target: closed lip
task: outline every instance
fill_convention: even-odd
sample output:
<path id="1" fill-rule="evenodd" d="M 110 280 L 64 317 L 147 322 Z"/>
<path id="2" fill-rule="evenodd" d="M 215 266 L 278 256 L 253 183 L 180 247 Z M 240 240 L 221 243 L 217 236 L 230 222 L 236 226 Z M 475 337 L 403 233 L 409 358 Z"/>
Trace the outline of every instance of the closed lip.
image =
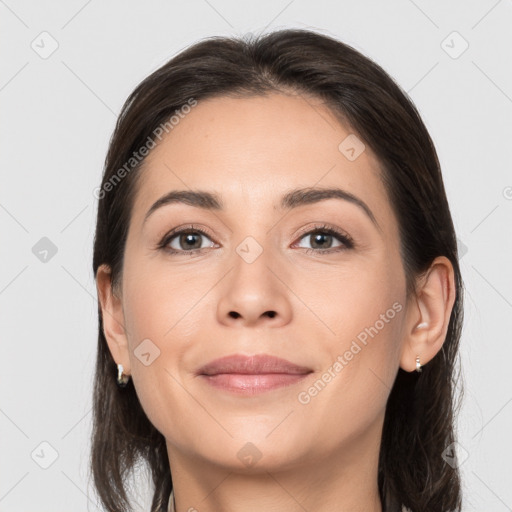
<path id="1" fill-rule="evenodd" d="M 271 374 L 280 374 L 301 375 L 311 373 L 313 370 L 307 367 L 297 365 L 287 360 L 266 354 L 257 354 L 248 356 L 239 354 L 235 354 L 213 360 L 203 366 L 197 371 L 197 375 L 205 375 L 210 376 L 222 374 L 243 374 L 248 375 Z"/>

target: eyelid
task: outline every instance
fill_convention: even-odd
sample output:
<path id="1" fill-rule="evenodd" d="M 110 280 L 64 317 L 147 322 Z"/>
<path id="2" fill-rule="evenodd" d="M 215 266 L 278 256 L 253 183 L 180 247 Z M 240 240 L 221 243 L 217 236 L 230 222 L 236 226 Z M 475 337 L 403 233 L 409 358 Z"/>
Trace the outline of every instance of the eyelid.
<path id="1" fill-rule="evenodd" d="M 197 224 L 183 224 L 185 225 L 180 225 L 167 232 L 163 236 L 160 241 L 157 245 L 157 249 L 165 249 L 173 237 L 188 231 L 196 233 L 196 232 L 206 236 L 212 240 L 212 242 L 216 243 L 214 239 L 215 238 L 207 228 L 198 226 Z M 194 251 L 175 251 L 177 252 L 190 253 Z M 169 251 L 172 252 L 172 250 Z"/>
<path id="2" fill-rule="evenodd" d="M 308 234 L 316 232 L 327 232 L 341 239 L 341 240 L 346 246 L 350 248 L 355 245 L 353 238 L 345 231 L 341 229 L 331 225 L 324 223 L 316 223 L 312 226 L 310 226 L 301 229 L 297 235 L 299 239 Z"/>
<path id="3" fill-rule="evenodd" d="M 205 248 L 194 249 L 189 251 L 170 249 L 167 246 L 173 238 L 185 232 L 192 232 L 201 234 L 211 239 L 214 244 L 217 244 L 214 237 L 207 228 L 201 227 L 195 224 L 186 224 L 175 227 L 165 234 L 157 245 L 157 249 L 162 249 L 167 251 L 172 254 L 194 254 L 204 250 Z M 316 223 L 312 226 L 310 225 L 301 229 L 296 236 L 297 240 L 291 245 L 294 246 L 301 239 L 305 236 L 317 232 L 322 232 L 330 234 L 339 239 L 346 249 L 353 248 L 355 244 L 352 238 L 348 233 L 341 229 L 325 223 Z M 302 248 L 307 252 L 323 253 L 338 252 L 339 248 L 321 250 L 314 249 Z"/>

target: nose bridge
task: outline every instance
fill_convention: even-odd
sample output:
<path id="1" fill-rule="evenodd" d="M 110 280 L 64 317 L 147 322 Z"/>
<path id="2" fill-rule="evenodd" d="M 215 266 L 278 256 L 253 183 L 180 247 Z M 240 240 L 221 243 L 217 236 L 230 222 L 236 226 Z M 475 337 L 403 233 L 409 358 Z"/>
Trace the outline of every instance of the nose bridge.
<path id="1" fill-rule="evenodd" d="M 234 226 L 232 234 L 233 240 L 233 263 L 242 269 L 246 266 L 250 267 L 256 263 L 256 267 L 261 270 L 266 269 L 265 263 L 268 264 L 272 253 L 278 247 L 272 247 L 273 242 L 275 242 L 275 230 L 271 230 L 271 225 L 274 219 L 265 217 L 264 210 L 261 209 L 262 200 L 257 202 L 260 207 L 250 208 L 254 205 L 255 197 L 245 197 L 245 200 L 238 205 L 241 214 L 237 222 Z"/>
<path id="2" fill-rule="evenodd" d="M 272 275 L 268 267 L 272 268 L 272 260 L 274 267 L 277 263 L 277 255 L 274 253 L 276 248 L 272 248 L 270 237 L 265 237 L 260 233 L 258 234 L 245 236 L 238 244 L 234 246 L 234 251 L 231 259 L 230 266 L 234 267 L 231 276 L 232 285 L 237 285 L 232 281 L 237 281 L 239 285 L 246 286 L 248 292 L 250 289 L 257 290 L 261 293 L 264 287 L 274 287 L 271 283 Z"/>
<path id="3" fill-rule="evenodd" d="M 263 240 L 261 234 L 257 238 L 251 235 L 244 238 L 235 248 L 235 252 L 242 261 L 248 265 L 251 265 L 258 260 L 262 261 L 266 261 L 269 250 L 269 245 L 267 239 Z M 261 257 L 265 252 L 265 256 Z"/>

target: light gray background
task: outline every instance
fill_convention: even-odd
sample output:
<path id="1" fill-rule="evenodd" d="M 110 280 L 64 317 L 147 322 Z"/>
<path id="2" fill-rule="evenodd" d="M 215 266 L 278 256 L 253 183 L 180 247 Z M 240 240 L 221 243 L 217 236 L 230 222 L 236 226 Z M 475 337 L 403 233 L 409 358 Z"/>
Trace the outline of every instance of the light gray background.
<path id="1" fill-rule="evenodd" d="M 97 339 L 96 292 L 91 268 L 96 202 L 92 190 L 99 185 L 107 144 L 122 103 L 137 83 L 184 47 L 204 37 L 297 27 L 317 29 L 351 44 L 383 66 L 411 96 L 423 116 L 439 152 L 447 191 L 462 250 L 461 265 L 466 287 L 465 325 L 461 350 L 465 395 L 459 422 L 460 445 L 458 450 L 465 490 L 465 511 L 512 511 L 511 468 L 512 379 L 511 375 L 512 281 L 511 260 L 512 180 L 511 163 L 512 123 L 512 4 L 510 0 L 454 1 L 308 1 L 302 0 L 236 2 L 232 0 L 155 1 L 119 1 L 82 0 L 45 2 L 0 0 L 0 49 L 1 155 L 0 224 L 2 233 L 0 279 L 1 343 L 0 368 L 0 511 L 23 511 L 98 510 L 88 474 L 92 374 Z M 58 252 L 43 263 L 31 249 L 45 236 L 55 244 Z M 147 494 L 137 499 L 147 511 Z M 58 47 L 52 55 L 45 56 L 56 40 Z M 459 56 L 466 40 L 470 47 Z"/>

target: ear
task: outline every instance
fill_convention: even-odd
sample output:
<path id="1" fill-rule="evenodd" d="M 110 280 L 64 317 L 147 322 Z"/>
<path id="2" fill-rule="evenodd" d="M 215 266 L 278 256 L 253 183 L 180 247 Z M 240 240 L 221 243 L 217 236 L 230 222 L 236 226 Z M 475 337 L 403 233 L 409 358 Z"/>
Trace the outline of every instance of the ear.
<path id="1" fill-rule="evenodd" d="M 129 353 L 129 348 L 125 328 L 124 311 L 123 313 L 121 298 L 117 297 L 112 287 L 111 276 L 111 271 L 108 265 L 103 264 L 97 269 L 96 279 L 97 289 L 101 310 L 104 334 L 110 351 L 115 362 L 123 365 L 123 371 L 125 375 L 130 375 L 131 371 Z"/>
<path id="2" fill-rule="evenodd" d="M 445 340 L 456 293 L 453 266 L 448 258 L 440 256 L 433 261 L 428 271 L 419 280 L 415 294 L 411 299 L 408 308 L 406 322 L 406 330 L 401 352 L 400 367 L 404 370 L 410 372 L 416 370 L 416 359 L 418 355 L 422 366 L 429 362 L 440 350 Z"/>

